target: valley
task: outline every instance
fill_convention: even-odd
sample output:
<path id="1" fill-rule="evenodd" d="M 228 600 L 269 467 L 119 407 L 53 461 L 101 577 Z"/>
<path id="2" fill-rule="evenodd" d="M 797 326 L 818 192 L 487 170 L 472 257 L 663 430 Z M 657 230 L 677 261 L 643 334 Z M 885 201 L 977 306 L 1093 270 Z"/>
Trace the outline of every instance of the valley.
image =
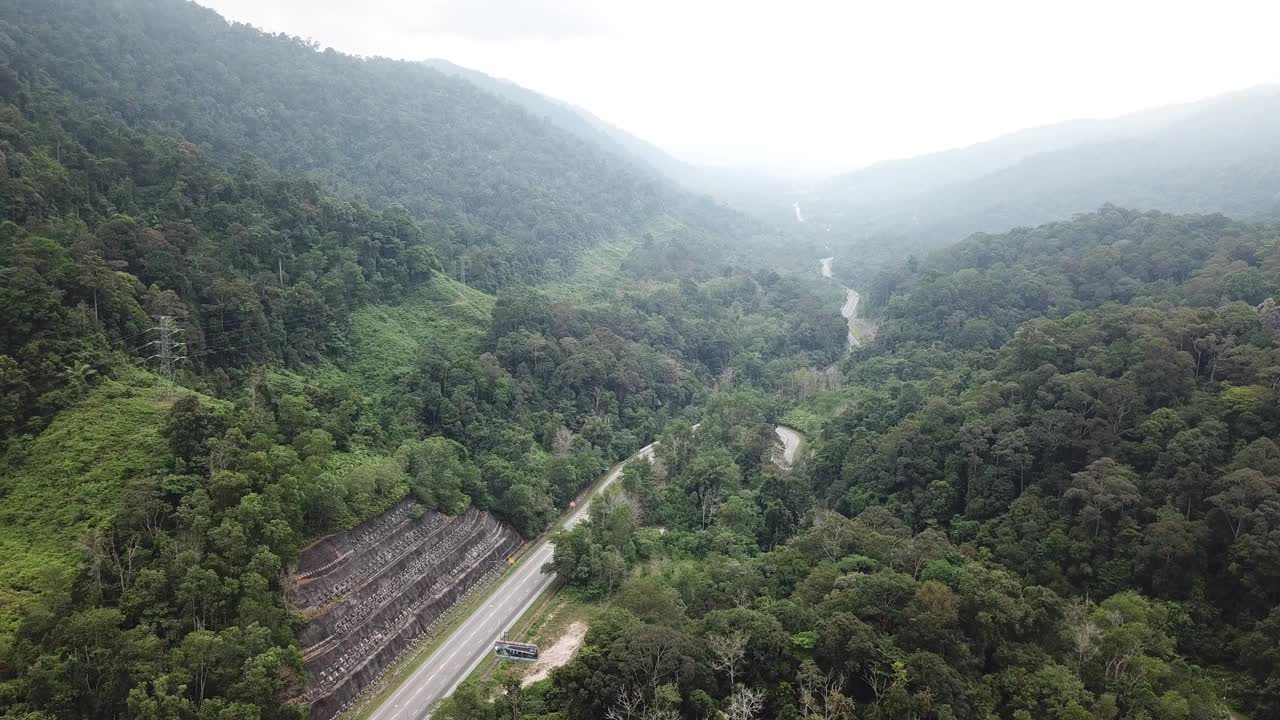
<path id="1" fill-rule="evenodd" d="M 1129 103 L 1192 90 L 1183 73 L 1095 53 L 1092 75 L 1066 67 L 1079 53 L 1018 53 L 1018 66 L 1047 84 L 1032 94 L 1003 69 L 1020 41 L 1048 49 L 1073 13 L 1032 8 L 983 26 L 984 8 L 963 8 L 927 39 L 867 16 L 857 28 L 923 69 L 890 62 L 872 81 L 785 48 L 841 24 L 837 4 L 798 14 L 601 4 L 589 13 L 537 1 L 512 9 L 219 0 L 0 0 L 0 720 L 1212 720 L 1280 717 L 1280 86 L 1260 86 L 1142 112 L 1009 131 L 1010 123 L 1088 111 L 1108 93 Z M 1204 90 L 1228 91 L 1231 51 L 1265 49 L 1163 24 L 1179 7 L 1133 19 L 1118 11 L 1089 32 L 1116 32 L 1125 55 L 1204 62 Z M 403 58 L 355 54 L 301 36 L 307 20 L 338 34 Z M 507 66 L 539 88 L 579 89 L 562 100 L 490 74 Z M 875 42 L 824 42 L 822 59 L 846 60 Z M 478 69 L 417 56 L 469 47 Z M 1230 38 L 1256 29 L 1233 13 Z M 809 112 L 851 97 L 849 112 Z M 750 110 L 711 126 L 735 102 Z M 235 23 L 202 2 L 244 13 Z"/>

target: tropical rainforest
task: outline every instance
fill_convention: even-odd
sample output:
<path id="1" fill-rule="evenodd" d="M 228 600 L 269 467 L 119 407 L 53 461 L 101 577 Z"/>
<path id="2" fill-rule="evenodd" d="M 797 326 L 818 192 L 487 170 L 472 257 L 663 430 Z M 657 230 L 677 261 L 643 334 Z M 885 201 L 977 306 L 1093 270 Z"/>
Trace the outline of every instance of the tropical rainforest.
<path id="1" fill-rule="evenodd" d="M 1280 303 L 1280 227 L 1238 223 L 1219 216 L 1177 216 L 1107 207 L 1078 219 L 994 236 L 980 235 L 880 275 L 870 291 L 880 325 L 876 341 L 841 362 L 843 383 L 805 399 L 753 389 L 717 394 L 705 404 L 698 432 L 677 423 L 666 432 L 655 464 L 629 466 L 623 479 L 629 498 L 558 540 L 555 567 L 582 598 L 609 598 L 578 657 L 540 686 L 509 684 L 490 717 L 514 708 L 533 717 L 689 718 L 1221 718 L 1244 709 L 1264 718 L 1280 715 Z M 810 434 L 811 454 L 796 468 L 779 467 L 769 449 L 771 418 L 779 417 Z M 451 717 L 477 717 L 488 688 L 472 686 L 450 700 Z"/>
<path id="2" fill-rule="evenodd" d="M 236 24 L 183 0 L 0 0 L 0 716 L 17 719 L 121 718 L 227 720 L 305 719 L 299 613 L 286 602 L 283 581 L 309 542 L 372 518 L 407 496 L 439 512 L 488 509 L 528 538 L 539 536 L 604 469 L 658 439 L 654 462 L 631 462 L 585 523 L 556 535 L 555 569 L 569 594 L 600 609 L 575 659 L 528 688 L 506 678 L 463 685 L 437 717 L 569 720 L 658 718 L 1196 720 L 1280 715 L 1280 228 L 1213 215 L 1176 215 L 1111 207 L 1038 227 L 971 236 L 945 248 L 896 258 L 861 283 L 877 339 L 849 351 L 840 288 L 817 275 L 820 246 L 811 235 L 787 235 L 678 186 L 590 135 L 428 65 L 356 58 Z M 779 461 L 772 428 L 782 422 L 808 439 L 794 463 Z"/>

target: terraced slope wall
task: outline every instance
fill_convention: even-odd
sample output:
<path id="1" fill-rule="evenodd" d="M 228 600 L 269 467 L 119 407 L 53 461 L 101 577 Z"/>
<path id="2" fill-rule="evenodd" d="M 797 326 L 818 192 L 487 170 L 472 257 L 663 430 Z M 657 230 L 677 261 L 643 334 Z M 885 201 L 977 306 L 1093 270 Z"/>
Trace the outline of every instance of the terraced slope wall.
<path id="1" fill-rule="evenodd" d="M 453 605 L 487 575 L 499 570 L 523 542 L 516 532 L 487 513 L 472 509 L 454 518 L 430 511 L 419 515 L 411 500 L 404 500 L 385 513 L 349 531 L 323 539 L 303 552 L 290 594 L 291 601 L 309 620 L 298 634 L 309 676 L 302 700 L 310 704 L 312 720 L 328 720 L 346 707 Z"/>

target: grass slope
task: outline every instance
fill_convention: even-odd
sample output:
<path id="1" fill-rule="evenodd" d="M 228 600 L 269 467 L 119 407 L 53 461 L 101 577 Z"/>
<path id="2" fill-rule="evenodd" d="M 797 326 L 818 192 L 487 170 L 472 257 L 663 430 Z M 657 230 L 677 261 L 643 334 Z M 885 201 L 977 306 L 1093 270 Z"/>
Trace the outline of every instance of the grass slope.
<path id="1" fill-rule="evenodd" d="M 362 392 L 373 397 L 383 397 L 389 389 L 388 380 L 397 373 L 413 367 L 420 346 L 426 342 L 446 342 L 476 349 L 489 326 L 495 298 L 437 273 L 430 281 L 418 289 L 413 297 L 398 305 L 369 305 L 355 312 L 352 319 L 352 362 L 345 370 Z"/>
<path id="2" fill-rule="evenodd" d="M 34 597 L 68 580 L 80 562 L 80 542 L 87 530 L 109 526 L 118 511 L 121 495 L 130 480 L 156 471 L 170 455 L 161 431 L 171 402 L 153 376 L 141 371 L 129 371 L 118 378 L 105 381 L 78 404 L 59 415 L 50 426 L 25 447 L 21 455 L 8 457 L 0 484 L 0 593 L 0 636 L 11 631 L 22 607 Z"/>
<path id="3" fill-rule="evenodd" d="M 586 301 L 609 295 L 616 289 L 620 281 L 622 263 L 638 244 L 637 240 L 625 238 L 600 243 L 580 255 L 574 274 L 563 280 L 541 284 L 538 289 L 554 300 L 563 302 Z"/>
<path id="4" fill-rule="evenodd" d="M 649 235 L 656 241 L 665 240 L 689 229 L 681 220 L 669 215 L 663 215 L 651 221 L 642 232 L 606 241 L 602 241 L 579 255 L 574 273 L 566 279 L 539 284 L 538 289 L 554 300 L 582 304 L 598 300 L 613 295 L 624 282 L 622 268 L 624 262 L 634 249 L 640 246 L 644 237 Z"/>

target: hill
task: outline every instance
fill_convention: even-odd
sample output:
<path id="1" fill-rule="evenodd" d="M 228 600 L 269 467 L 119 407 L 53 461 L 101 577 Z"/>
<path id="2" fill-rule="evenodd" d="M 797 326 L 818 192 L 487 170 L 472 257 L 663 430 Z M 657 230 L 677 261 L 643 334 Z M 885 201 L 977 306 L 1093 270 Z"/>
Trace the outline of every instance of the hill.
<path id="1" fill-rule="evenodd" d="M 598 145 L 617 155 L 671 180 L 686 183 L 696 169 L 673 157 L 654 145 L 606 122 L 584 109 L 528 89 L 510 81 L 499 78 L 440 59 L 433 59 L 424 63 L 444 74 L 459 77 L 495 95 L 522 107 L 533 116 L 547 119 L 551 123 L 589 143 Z"/>
<path id="2" fill-rule="evenodd" d="M 358 58 L 318 49 L 296 38 L 269 35 L 247 26 L 229 24 L 213 12 L 182 0 L 129 0 L 122 2 L 7 0 L 0 7 L 0 57 L 24 82 L 65 92 L 94 110 L 136 129 L 157 130 L 181 137 L 227 168 L 249 152 L 281 173 L 307 176 L 338 195 L 357 197 L 379 208 L 401 204 L 441 242 L 440 253 L 451 266 L 465 256 L 470 281 L 490 290 L 511 282 L 559 277 L 572 271 L 576 253 L 598 241 L 636 230 L 657 214 L 699 203 L 612 153 L 563 130 L 565 113 L 556 114 L 557 123 L 500 99 L 465 80 L 418 63 Z"/>
<path id="3" fill-rule="evenodd" d="M 166 410 L 171 403 L 154 378 L 141 373 L 102 383 L 72 411 L 65 413 L 22 454 L 8 459 L 14 466 L 5 472 L 0 516 L 0 635 L 12 632 L 16 619 L 34 595 L 70 585 L 80 562 L 86 535 L 109 528 L 131 481 L 160 471 L 165 463 L 166 450 L 161 431 Z"/>
<path id="4" fill-rule="evenodd" d="M 1280 710 L 1275 654 L 1255 655 L 1276 642 L 1280 587 L 1275 574 L 1280 501 L 1280 226 L 1237 222 L 1218 215 L 1173 215 L 1108 207 L 1073 219 L 996 235 L 980 234 L 881 275 L 868 295 L 881 326 L 876 341 L 844 362 L 849 390 L 829 394 L 809 410 L 829 419 L 817 443 L 812 478 L 820 499 L 851 517 L 887 509 L 919 533 L 938 531 L 1026 582 L 1072 598 L 1078 609 L 1062 614 L 1069 626 L 1098 603 L 1104 608 L 1136 593 L 1181 619 L 1159 622 L 1174 632 L 1154 667 L 1183 667 L 1167 675 L 1136 670 L 1118 685 L 1087 668 L 1101 656 L 1068 641 L 1082 685 L 1098 698 L 1088 717 L 1107 717 L 1100 705 L 1116 701 L 1132 717 L 1181 678 L 1193 683 L 1175 691 L 1187 699 L 1218 676 L 1244 709 L 1268 718 Z M 985 686 L 1016 685 L 1017 672 L 990 655 L 980 682 Z M 1217 667 L 1217 673 L 1186 669 L 1185 663 Z M 1213 717 L 1207 706 L 1186 717 Z M 1010 712 L 1022 701 L 1004 694 Z"/>
<path id="5" fill-rule="evenodd" d="M 1159 109 L 1109 120 L 1080 121 L 1020 132 L 967 148 L 906 160 L 889 162 L 831 180 L 799 200 L 814 224 L 831 224 L 834 243 L 851 243 L 871 255 L 884 255 L 883 245 L 892 244 L 918 252 L 960 239 L 975 231 L 1000 232 L 1018 226 L 1030 226 L 1094 210 L 1105 203 L 1175 212 L 1223 212 L 1242 219 L 1269 219 L 1280 215 L 1280 129 L 1268 120 L 1280 107 L 1280 87 L 1263 87 L 1196 103 Z"/>
<path id="6" fill-rule="evenodd" d="M 286 589 L 301 546 L 400 506 L 410 512 L 489 510 L 517 534 L 537 536 L 610 461 L 629 455 L 724 382 L 774 387 L 792 367 L 830 366 L 843 352 L 843 326 L 825 287 L 762 269 L 760 226 L 668 183 L 482 90 L 424 67 L 321 53 L 299 41 L 232 26 L 192 4 L 163 0 L 17 2 L 0 2 L 0 514 L 0 714 L 33 717 L 235 717 L 296 720 L 306 670 Z M 447 275 L 467 260 L 466 284 Z"/>

